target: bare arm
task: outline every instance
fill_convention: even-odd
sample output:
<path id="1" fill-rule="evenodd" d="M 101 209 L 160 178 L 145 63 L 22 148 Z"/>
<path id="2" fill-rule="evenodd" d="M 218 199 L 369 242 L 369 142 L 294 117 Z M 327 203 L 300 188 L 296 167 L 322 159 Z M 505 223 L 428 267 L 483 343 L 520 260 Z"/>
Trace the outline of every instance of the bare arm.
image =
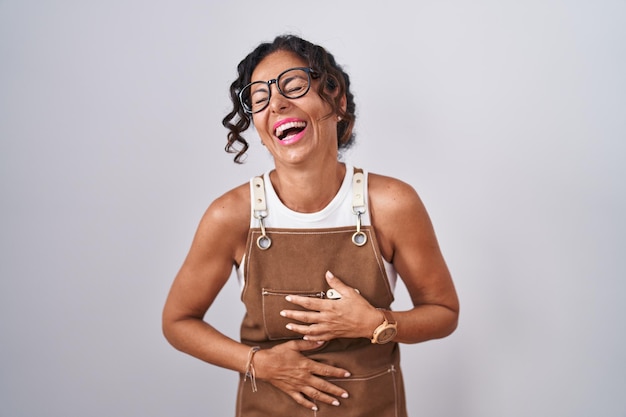
<path id="1" fill-rule="evenodd" d="M 370 174 L 369 185 L 372 219 L 383 256 L 393 264 L 406 285 L 414 307 L 407 311 L 395 311 L 394 316 L 398 324 L 398 333 L 394 341 L 406 343 L 416 343 L 447 336 L 456 329 L 459 311 L 459 302 L 450 274 L 440 250 L 429 216 L 418 195 L 410 185 L 391 178 Z M 378 311 L 356 292 L 341 282 L 341 277 L 333 277 L 331 273 L 327 278 L 329 285 L 344 295 L 339 301 L 317 300 L 305 297 L 291 297 L 292 302 L 312 311 L 306 312 L 294 310 L 283 311 L 284 316 L 310 324 L 306 325 L 291 324 L 292 330 L 302 333 L 307 340 L 328 340 L 339 337 L 371 337 L 374 329 L 383 321 L 382 313 Z"/>
<path id="2" fill-rule="evenodd" d="M 246 211 L 246 190 L 240 187 L 215 200 L 207 210 L 201 220 L 193 240 L 190 250 L 171 287 L 163 312 L 162 322 L 164 335 L 175 348 L 207 362 L 226 368 L 242 372 L 246 362 L 248 348 L 224 335 L 202 319 L 232 273 L 233 266 L 243 253 L 249 221 L 249 211 Z"/>
<path id="3" fill-rule="evenodd" d="M 448 336 L 456 329 L 459 312 L 459 302 L 451 276 L 440 249 L 430 218 L 419 196 L 411 186 L 400 181 L 372 174 L 372 205 L 373 221 L 380 239 L 383 252 L 393 264 L 406 286 L 414 307 L 410 310 L 402 312 L 395 312 L 394 316 L 398 322 L 398 334 L 395 339 L 397 342 L 414 343 Z"/>
<path id="4" fill-rule="evenodd" d="M 189 252 L 171 287 L 163 312 L 162 324 L 165 337 L 177 349 L 209 363 L 239 372 L 245 372 L 250 347 L 228 337 L 203 320 L 206 313 L 232 273 L 233 266 L 243 257 L 250 220 L 250 205 L 248 184 L 246 184 L 217 199 L 206 211 L 200 223 Z M 338 404 L 337 397 L 345 397 L 347 392 L 317 375 L 340 377 L 348 376 L 346 370 L 319 363 L 305 357 L 299 352 L 317 347 L 317 342 L 297 340 L 287 342 L 259 352 L 253 358 L 257 378 L 266 380 L 292 397 L 296 402 L 310 409 L 316 407 L 310 398 L 331 404 Z"/>

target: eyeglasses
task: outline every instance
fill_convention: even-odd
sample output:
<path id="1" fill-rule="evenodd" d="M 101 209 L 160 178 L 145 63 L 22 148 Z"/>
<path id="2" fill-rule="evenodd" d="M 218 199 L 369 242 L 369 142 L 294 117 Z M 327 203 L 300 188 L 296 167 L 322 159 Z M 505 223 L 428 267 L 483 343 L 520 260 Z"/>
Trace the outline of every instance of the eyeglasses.
<path id="1" fill-rule="evenodd" d="M 268 106 L 271 95 L 271 84 L 275 83 L 280 94 L 289 99 L 297 99 L 307 94 L 310 89 L 311 83 L 311 77 L 317 78 L 317 74 L 314 69 L 303 67 L 298 67 L 285 70 L 275 79 L 267 81 L 255 81 L 245 86 L 239 93 L 239 100 L 245 112 L 251 114 L 257 113 L 263 110 Z"/>

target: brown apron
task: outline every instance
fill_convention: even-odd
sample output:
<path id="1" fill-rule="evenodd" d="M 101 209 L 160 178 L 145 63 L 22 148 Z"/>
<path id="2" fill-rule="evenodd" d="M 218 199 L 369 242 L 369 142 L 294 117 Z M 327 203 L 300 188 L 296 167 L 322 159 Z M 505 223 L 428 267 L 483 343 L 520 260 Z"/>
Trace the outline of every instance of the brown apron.
<path id="1" fill-rule="evenodd" d="M 286 329 L 285 325 L 294 320 L 284 318 L 278 314 L 283 309 L 299 309 L 297 305 L 286 302 L 285 295 L 292 294 L 323 298 L 329 288 L 324 277 L 328 269 L 348 285 L 355 288 L 375 307 L 389 309 L 393 296 L 373 229 L 358 225 L 358 229 L 367 238 L 362 247 L 352 242 L 356 227 L 345 227 L 321 229 L 307 229 L 251 228 L 248 237 L 244 264 L 245 284 L 242 294 L 242 300 L 247 308 L 241 327 L 241 342 L 266 349 L 289 340 L 302 338 L 302 335 Z M 407 417 L 403 380 L 399 364 L 400 356 L 398 343 L 392 342 L 381 345 L 372 343 L 367 338 L 351 339 L 334 339 L 315 350 L 303 352 L 308 358 L 346 369 L 352 374 L 350 378 L 328 379 L 333 383 L 345 389 L 351 397 L 340 400 L 340 407 L 317 402 L 318 411 L 309 410 L 298 404 L 289 396 L 265 381 L 257 380 L 257 391 L 253 392 L 250 379 L 245 380 L 241 373 L 237 401 L 237 417 Z M 271 247 L 263 249 L 256 242 L 265 235 L 271 239 Z"/>

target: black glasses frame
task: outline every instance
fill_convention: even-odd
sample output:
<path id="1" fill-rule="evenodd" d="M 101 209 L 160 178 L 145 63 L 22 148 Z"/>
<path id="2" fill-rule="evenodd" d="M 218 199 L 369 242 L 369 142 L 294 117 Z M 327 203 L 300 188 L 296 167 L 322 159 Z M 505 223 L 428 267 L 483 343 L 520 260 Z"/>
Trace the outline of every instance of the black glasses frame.
<path id="1" fill-rule="evenodd" d="M 317 74 L 314 69 L 306 67 L 295 67 L 287 69 L 279 74 L 276 78 L 266 81 L 256 81 L 248 84 L 239 91 L 238 95 L 240 103 L 244 111 L 249 114 L 254 114 L 263 111 L 269 104 L 271 97 L 271 85 L 276 84 L 277 89 L 281 95 L 289 99 L 296 99 L 305 95 L 309 92 L 311 85 L 311 78 L 317 78 Z M 279 81 L 283 75 L 294 70 L 301 70 L 307 73 L 307 81 L 308 81 L 306 90 L 302 93 L 295 96 L 288 96 L 281 89 Z M 267 100 L 262 108 L 253 111 L 251 107 L 246 103 L 243 97 L 244 92 L 251 89 L 252 85 L 263 84 L 268 86 L 268 96 Z"/>

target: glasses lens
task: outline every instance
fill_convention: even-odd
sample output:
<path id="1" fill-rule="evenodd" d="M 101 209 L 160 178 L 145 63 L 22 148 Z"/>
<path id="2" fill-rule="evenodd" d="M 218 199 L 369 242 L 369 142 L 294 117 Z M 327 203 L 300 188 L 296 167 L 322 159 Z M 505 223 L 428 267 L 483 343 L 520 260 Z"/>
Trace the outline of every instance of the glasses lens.
<path id="1" fill-rule="evenodd" d="M 250 84 L 243 89 L 240 94 L 242 104 L 246 110 L 253 113 L 262 110 L 267 104 L 270 95 L 267 83 L 263 82 L 255 82 Z"/>
<path id="2" fill-rule="evenodd" d="M 310 90 L 310 76 L 307 69 L 295 68 L 286 71 L 279 76 L 277 80 L 263 81 L 256 81 L 244 87 L 240 94 L 240 100 L 244 110 L 250 113 L 256 113 L 262 111 L 269 103 L 271 93 L 270 88 L 271 84 L 276 82 L 279 90 L 282 95 L 290 99 L 295 99 L 303 96 Z"/>
<path id="3" fill-rule="evenodd" d="M 293 99 L 301 97 L 308 92 L 310 85 L 309 73 L 303 69 L 292 69 L 281 74 L 278 80 L 278 85 L 280 90 L 285 97 Z"/>

